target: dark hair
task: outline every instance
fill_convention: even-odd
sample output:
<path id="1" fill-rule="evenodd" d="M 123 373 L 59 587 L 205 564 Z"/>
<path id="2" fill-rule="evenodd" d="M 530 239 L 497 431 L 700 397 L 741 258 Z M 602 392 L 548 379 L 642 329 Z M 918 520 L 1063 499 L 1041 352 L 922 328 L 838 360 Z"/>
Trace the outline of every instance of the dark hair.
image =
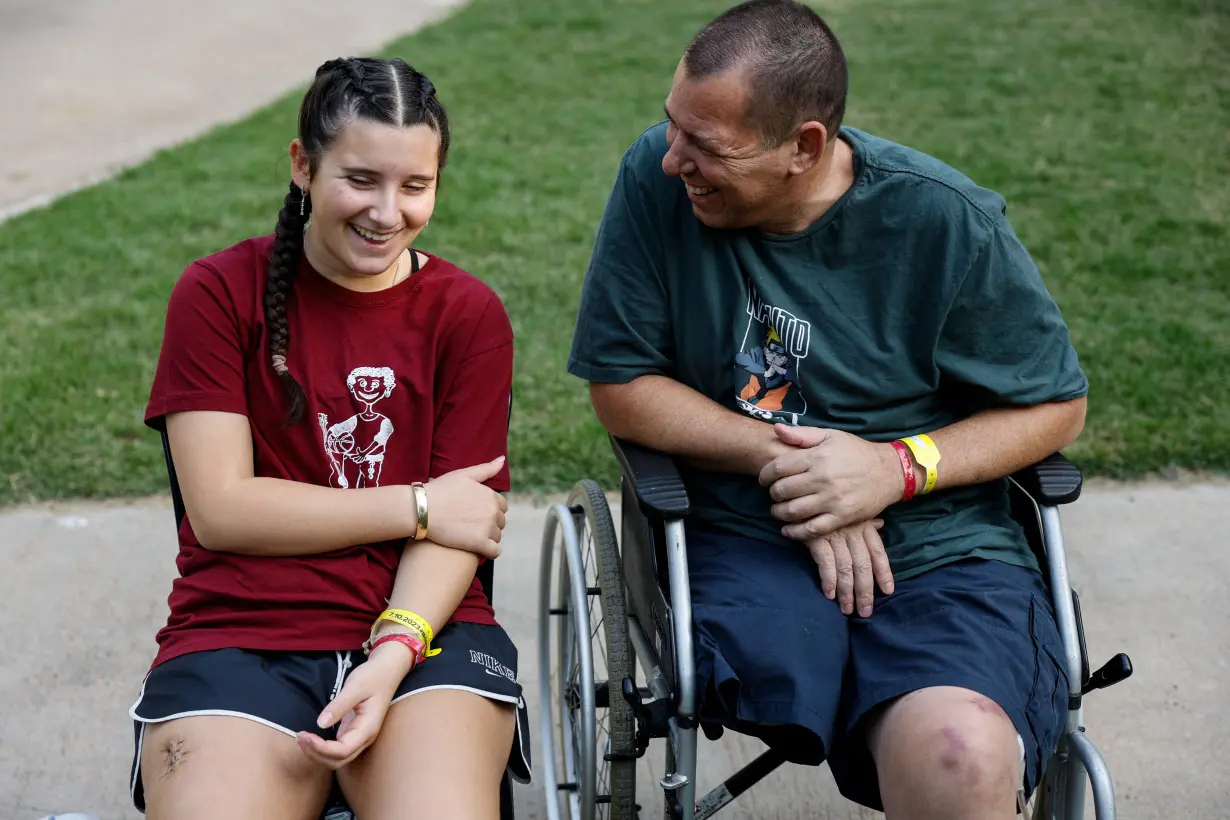
<path id="1" fill-rule="evenodd" d="M 848 83 L 847 66 L 842 48 L 830 28 L 814 10 L 795 0 L 749 0 L 727 10 L 699 31 L 683 55 L 686 75 L 699 80 L 737 68 L 746 69 L 749 99 L 745 115 L 749 124 L 756 129 L 764 146 L 775 147 L 785 141 L 802 122 L 816 120 L 826 126 L 830 139 L 834 138 L 844 116 Z"/>
<path id="2" fill-rule="evenodd" d="M 348 124 L 359 119 L 400 127 L 426 124 L 440 135 L 439 168 L 445 167 L 449 145 L 449 128 L 446 113 L 427 77 L 399 59 L 347 58 L 331 60 L 321 65 L 302 102 L 298 120 L 298 137 L 308 158 L 310 170 L 314 175 L 321 157 Z M 277 220 L 274 242 L 270 254 L 264 301 L 265 318 L 269 333 L 271 362 L 290 402 L 288 424 L 300 422 L 307 406 L 303 389 L 285 365 L 289 341 L 286 307 L 303 252 L 304 229 L 311 212 L 310 196 L 292 182 Z"/>

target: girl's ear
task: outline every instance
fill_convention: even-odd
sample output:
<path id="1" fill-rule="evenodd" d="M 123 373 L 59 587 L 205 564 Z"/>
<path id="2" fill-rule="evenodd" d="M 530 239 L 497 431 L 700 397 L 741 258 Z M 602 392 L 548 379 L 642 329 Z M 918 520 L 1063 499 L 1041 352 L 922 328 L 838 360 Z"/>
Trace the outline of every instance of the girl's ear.
<path id="1" fill-rule="evenodd" d="M 290 143 L 289 152 L 292 164 L 292 181 L 300 188 L 305 190 L 309 187 L 311 179 L 311 170 L 309 157 L 300 140 L 296 138 Z"/>

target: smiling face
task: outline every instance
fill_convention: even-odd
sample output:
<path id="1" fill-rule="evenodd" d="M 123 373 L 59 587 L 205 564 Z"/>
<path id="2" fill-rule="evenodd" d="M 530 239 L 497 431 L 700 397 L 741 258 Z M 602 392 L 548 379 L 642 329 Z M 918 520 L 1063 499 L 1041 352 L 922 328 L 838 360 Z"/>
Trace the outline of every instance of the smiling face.
<path id="1" fill-rule="evenodd" d="M 367 405 L 368 410 L 372 409 L 372 405 L 388 397 L 393 391 L 396 386 L 396 378 L 392 370 L 386 367 L 372 367 L 362 366 L 354 369 L 347 378 L 348 387 L 355 398 Z"/>
<path id="2" fill-rule="evenodd" d="M 366 403 L 371 404 L 386 396 L 384 381 L 381 376 L 361 376 L 355 379 L 353 390 L 356 397 Z"/>
<path id="3" fill-rule="evenodd" d="M 681 61 L 664 108 L 669 122 L 667 132 L 669 149 L 662 162 L 664 173 L 683 180 L 696 217 L 711 228 L 771 227 L 783 209 L 783 198 L 788 199 L 794 144 L 789 140 L 776 148 L 765 148 L 755 130 L 747 123 L 748 86 L 741 71 L 732 70 L 701 79 L 691 79 Z"/>
<path id="4" fill-rule="evenodd" d="M 309 261 L 321 274 L 343 286 L 358 290 L 374 290 L 390 286 L 400 256 L 422 230 L 434 211 L 439 174 L 440 135 L 428 125 L 399 127 L 358 119 L 346 125 L 314 164 L 298 139 L 291 144 L 294 183 L 309 190 L 313 209 L 304 247 Z"/>

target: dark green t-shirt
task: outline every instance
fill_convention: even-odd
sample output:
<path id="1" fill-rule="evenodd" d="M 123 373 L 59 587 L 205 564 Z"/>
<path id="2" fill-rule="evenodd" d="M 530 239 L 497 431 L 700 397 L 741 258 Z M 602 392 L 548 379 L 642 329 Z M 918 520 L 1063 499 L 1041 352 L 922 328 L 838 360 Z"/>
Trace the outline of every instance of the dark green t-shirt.
<path id="1" fill-rule="evenodd" d="M 733 410 L 767 421 L 840 429 L 877 442 L 934 430 L 986 408 L 1072 399 L 1086 394 L 1087 385 L 1059 310 L 1006 218 L 1004 200 L 934 158 L 854 129 L 841 129 L 855 156 L 855 183 L 819 221 L 795 235 L 773 236 L 754 230 L 710 230 L 694 216 L 682 182 L 664 174 L 665 123 L 646 130 L 625 154 L 601 223 L 584 285 L 568 370 L 587 382 L 624 383 L 646 374 L 670 376 Z M 969 555 L 1037 567 L 1021 533 L 1009 514 L 1006 480 L 933 492 L 889 507 L 881 533 L 896 576 L 901 579 Z M 698 520 L 733 533 L 781 542 L 780 523 L 771 517 L 768 492 L 752 477 L 684 470 L 684 479 Z"/>

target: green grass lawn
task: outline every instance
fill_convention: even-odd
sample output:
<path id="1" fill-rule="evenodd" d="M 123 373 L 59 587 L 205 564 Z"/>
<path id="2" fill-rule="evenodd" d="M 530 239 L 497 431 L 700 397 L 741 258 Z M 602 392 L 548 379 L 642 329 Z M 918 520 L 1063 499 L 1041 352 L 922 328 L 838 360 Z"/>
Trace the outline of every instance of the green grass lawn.
<path id="1" fill-rule="evenodd" d="M 1071 451 L 1088 473 L 1124 477 L 1170 467 L 1230 471 L 1230 13 L 1215 0 L 1017 0 L 841 0 L 817 4 L 845 43 L 853 73 L 848 123 L 931 152 L 1008 197 L 1010 215 L 1066 313 L 1093 387 L 1086 434 Z M 475 0 L 455 17 L 387 49 L 430 74 L 450 109 L 455 146 L 437 214 L 421 245 L 451 258 L 492 284 L 505 299 L 519 338 L 512 454 L 517 490 L 558 490 L 587 475 L 612 481 L 613 465 L 580 383 L 563 373 L 578 292 L 593 235 L 619 156 L 640 131 L 658 118 L 679 53 L 695 29 L 728 3 L 703 0 Z M 243 122 L 161 155 L 119 177 L 0 226 L 0 502 L 145 494 L 166 488 L 157 436 L 141 424 L 169 290 L 187 262 L 243 238 L 272 230 L 289 171 L 284 148 L 293 135 L 297 93 Z"/>

